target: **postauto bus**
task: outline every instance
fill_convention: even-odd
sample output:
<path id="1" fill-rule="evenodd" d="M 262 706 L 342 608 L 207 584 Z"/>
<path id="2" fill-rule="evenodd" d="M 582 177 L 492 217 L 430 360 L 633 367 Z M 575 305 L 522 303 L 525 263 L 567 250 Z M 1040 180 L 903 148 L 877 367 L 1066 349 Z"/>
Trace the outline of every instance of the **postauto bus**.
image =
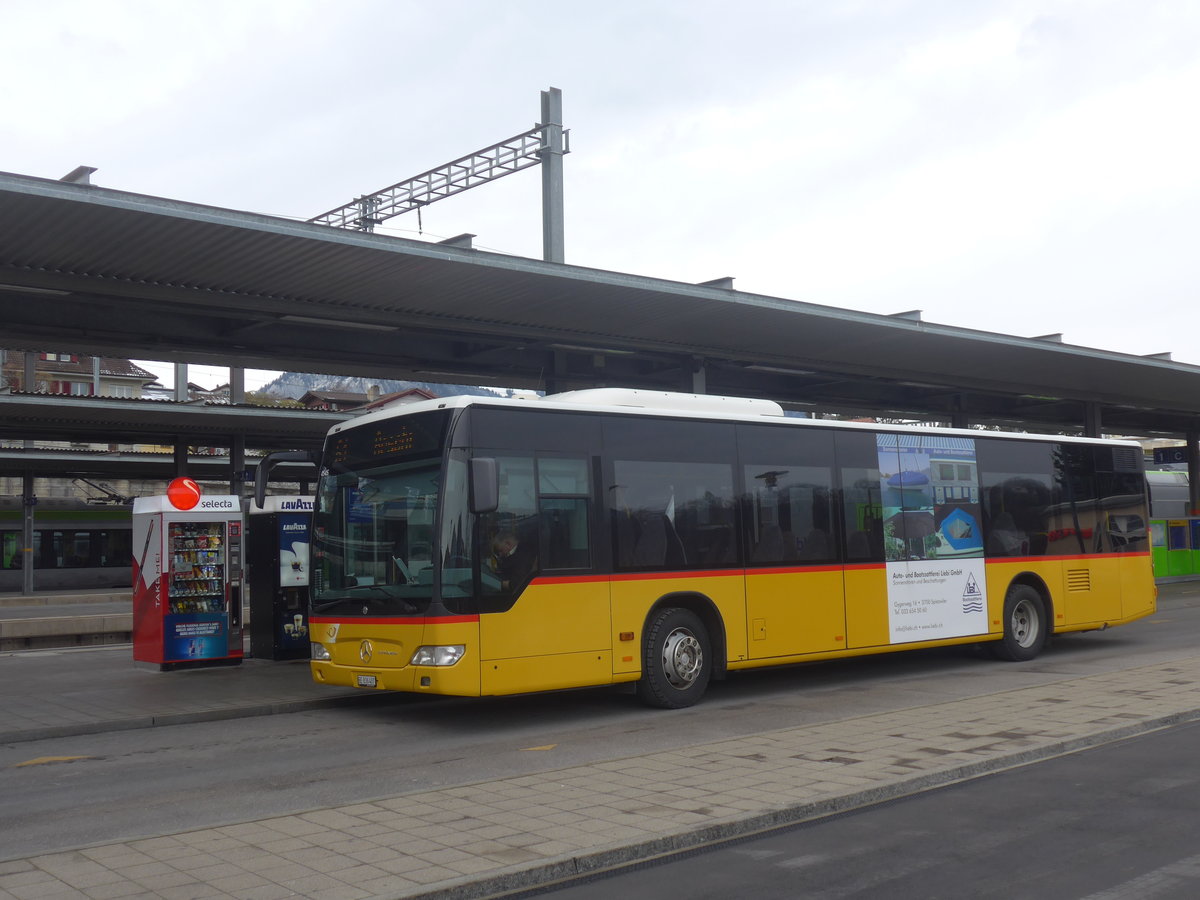
<path id="1" fill-rule="evenodd" d="M 312 672 L 317 683 L 471 697 L 627 683 L 650 705 L 672 708 L 695 704 L 711 681 L 735 670 L 954 644 L 985 643 L 1005 660 L 1031 660 L 1054 633 L 1102 629 L 1150 615 L 1157 604 L 1147 536 L 1147 503 L 1141 450 L 1131 442 L 821 421 L 789 417 L 770 401 L 601 388 L 530 399 L 454 397 L 385 408 L 333 428 L 324 447 L 314 514 L 312 600 Z"/>

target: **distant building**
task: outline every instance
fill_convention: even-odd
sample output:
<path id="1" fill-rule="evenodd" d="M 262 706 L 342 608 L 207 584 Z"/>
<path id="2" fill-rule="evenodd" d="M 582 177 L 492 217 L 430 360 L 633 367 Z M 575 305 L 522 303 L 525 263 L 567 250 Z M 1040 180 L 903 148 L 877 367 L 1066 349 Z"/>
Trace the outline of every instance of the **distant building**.
<path id="1" fill-rule="evenodd" d="M 156 377 L 150 372 L 123 358 L 103 356 L 99 357 L 70 353 L 4 350 L 0 378 L 9 390 L 76 396 L 99 396 L 140 399 L 146 386 L 155 383 Z M 29 354 L 35 355 L 33 383 L 24 384 L 26 359 Z"/>
<path id="2" fill-rule="evenodd" d="M 375 399 L 371 399 L 369 392 L 368 401 L 361 408 L 367 410 L 376 409 L 384 406 L 399 405 L 418 402 L 435 398 L 438 396 L 422 388 L 412 388 L 380 396 L 376 393 Z"/>
<path id="3" fill-rule="evenodd" d="M 364 393 L 326 390 L 308 390 L 298 399 L 301 405 L 310 409 L 336 411 L 355 409 L 367 403 L 368 395 Z"/>
<path id="4" fill-rule="evenodd" d="M 359 409 L 374 409 L 387 405 L 410 403 L 436 398 L 436 395 L 422 388 L 413 388 L 380 396 L 378 387 L 372 387 L 367 393 L 321 390 L 309 390 L 298 400 L 305 408 L 338 411 L 343 411 Z"/>

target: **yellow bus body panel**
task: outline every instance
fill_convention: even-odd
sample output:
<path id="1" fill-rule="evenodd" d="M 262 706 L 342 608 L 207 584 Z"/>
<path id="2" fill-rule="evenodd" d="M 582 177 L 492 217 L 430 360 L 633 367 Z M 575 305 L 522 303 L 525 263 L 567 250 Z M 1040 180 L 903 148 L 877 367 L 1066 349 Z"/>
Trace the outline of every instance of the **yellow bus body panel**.
<path id="1" fill-rule="evenodd" d="M 846 625 L 847 648 L 864 648 L 890 645 L 886 569 L 883 564 L 847 567 L 844 574 L 845 585 Z"/>
<path id="2" fill-rule="evenodd" d="M 778 572 L 751 570 L 746 573 L 746 614 L 749 638 L 749 658 L 758 659 L 846 649 L 846 621 L 843 570 L 815 567 L 808 570 L 785 570 Z"/>
<path id="3" fill-rule="evenodd" d="M 481 671 L 481 688 L 483 695 L 504 694 L 604 684 L 612 681 L 612 638 L 608 579 L 537 579 L 524 590 L 512 608 L 504 612 L 480 615 L 480 640 L 484 655 Z"/>
<path id="4" fill-rule="evenodd" d="M 1011 561 L 998 560 L 988 563 L 987 584 L 990 633 L 998 638 L 1002 633 L 1004 601 L 1008 587 L 1017 576 L 1032 575 L 1043 582 L 1050 593 L 1053 615 L 1053 631 L 1079 631 L 1120 625 L 1154 613 L 1156 609 L 1156 590 L 1149 553 L 1070 557 L 1025 558 Z"/>
<path id="5" fill-rule="evenodd" d="M 481 673 L 482 691 L 483 695 L 501 695 L 578 687 L 598 686 L 612 683 L 612 655 L 610 651 L 571 653 L 489 660 L 484 662 Z"/>
<path id="6" fill-rule="evenodd" d="M 1153 561 L 1150 553 L 1144 554 L 1128 554 L 1121 558 L 1120 573 L 1122 588 L 1122 617 L 1126 622 L 1155 613 L 1157 607 L 1157 588 L 1154 583 L 1153 574 Z"/>

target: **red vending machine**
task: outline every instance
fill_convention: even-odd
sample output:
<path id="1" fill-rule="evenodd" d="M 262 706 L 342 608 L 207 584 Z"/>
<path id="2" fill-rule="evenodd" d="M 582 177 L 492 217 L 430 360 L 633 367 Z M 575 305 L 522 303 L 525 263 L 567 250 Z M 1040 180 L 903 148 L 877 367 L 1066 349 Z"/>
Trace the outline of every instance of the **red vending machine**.
<path id="1" fill-rule="evenodd" d="M 235 496 L 203 496 L 192 479 L 175 479 L 165 496 L 135 498 L 133 510 L 133 635 L 135 663 L 153 664 L 163 670 L 196 666 L 240 663 L 243 656 L 242 615 L 242 518 L 240 500 Z"/>

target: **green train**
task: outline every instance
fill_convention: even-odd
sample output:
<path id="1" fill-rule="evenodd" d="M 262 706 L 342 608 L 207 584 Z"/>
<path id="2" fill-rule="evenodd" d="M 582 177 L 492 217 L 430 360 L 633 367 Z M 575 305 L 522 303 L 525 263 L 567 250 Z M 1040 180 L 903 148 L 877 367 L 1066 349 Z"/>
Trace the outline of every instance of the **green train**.
<path id="1" fill-rule="evenodd" d="M 132 506 L 127 504 L 94 504 L 71 498 L 40 498 L 34 509 L 34 530 L 32 548 L 25 548 L 23 538 L 24 509 L 20 497 L 1 497 L 0 502 L 0 592 L 18 592 L 23 586 L 22 557 L 27 552 L 33 561 L 33 587 L 38 591 L 127 588 L 131 586 L 132 546 Z"/>

